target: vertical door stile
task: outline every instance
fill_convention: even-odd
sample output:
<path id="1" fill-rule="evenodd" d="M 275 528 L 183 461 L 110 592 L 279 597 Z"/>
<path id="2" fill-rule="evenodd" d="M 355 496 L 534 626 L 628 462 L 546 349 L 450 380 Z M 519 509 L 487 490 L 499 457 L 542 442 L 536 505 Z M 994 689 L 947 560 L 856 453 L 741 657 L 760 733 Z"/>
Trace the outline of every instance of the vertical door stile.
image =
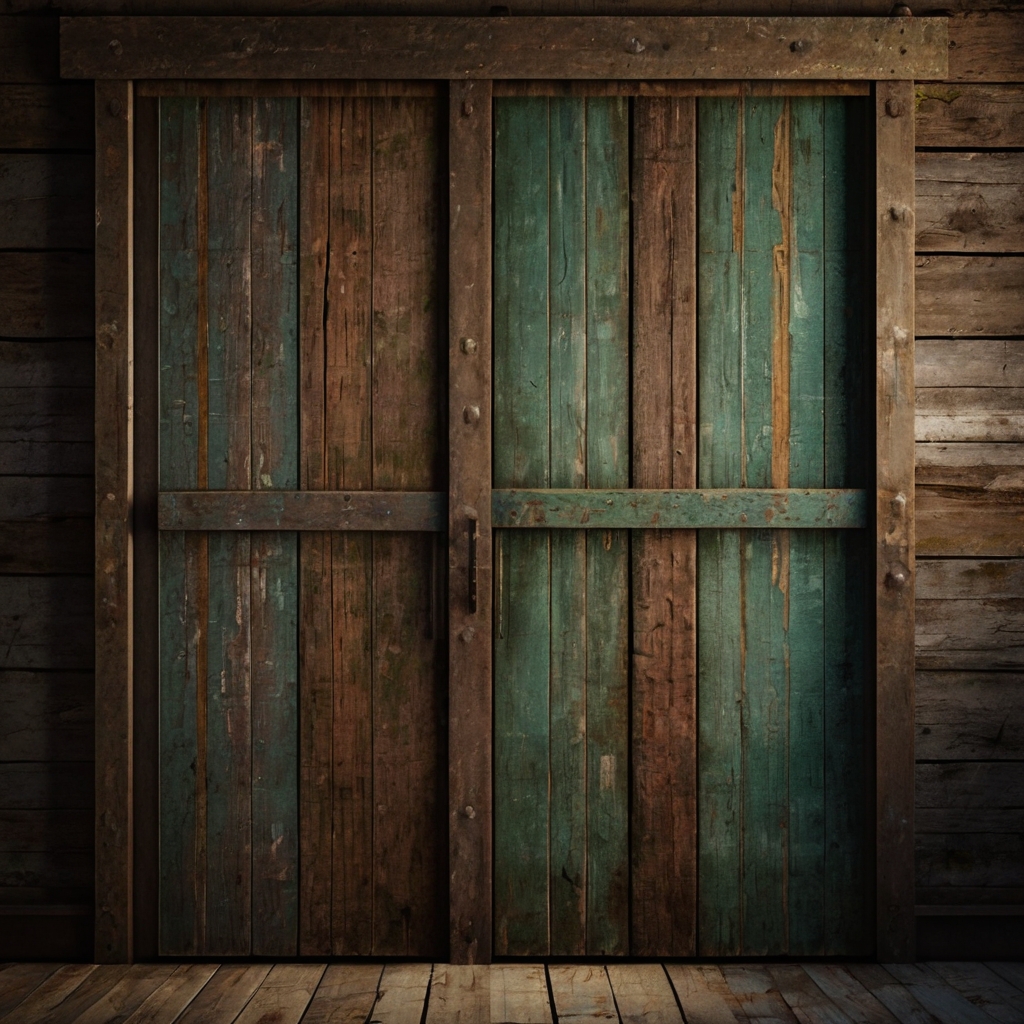
<path id="1" fill-rule="evenodd" d="M 635 531 L 632 540 L 633 649 L 632 680 L 633 809 L 632 816 L 632 955 L 695 955 L 697 874 L 696 623 L 696 531 Z M 694 488 L 696 484 L 696 99 L 637 98 L 634 108 L 633 191 L 633 488 Z"/>
<path id="2" fill-rule="evenodd" d="M 335 789 L 332 748 L 334 699 L 331 534 L 307 531 L 300 536 L 299 628 L 300 720 L 300 832 L 299 955 L 323 955 L 331 951 L 333 886 L 332 870 L 333 796 Z M 300 100 L 299 322 L 300 326 L 300 447 L 299 486 L 304 490 L 326 490 L 325 306 L 327 299 L 325 275 L 328 265 L 330 163 L 330 99 L 317 97 Z"/>
<path id="3" fill-rule="evenodd" d="M 490 81 L 449 83 L 449 523 L 448 552 L 449 678 L 449 824 L 450 962 L 489 964 L 492 953 L 492 651 L 491 410 L 491 268 L 492 98 Z M 477 609 L 470 608 L 470 569 L 476 570 Z M 475 566 L 469 566 L 469 535 L 476 530 Z"/>

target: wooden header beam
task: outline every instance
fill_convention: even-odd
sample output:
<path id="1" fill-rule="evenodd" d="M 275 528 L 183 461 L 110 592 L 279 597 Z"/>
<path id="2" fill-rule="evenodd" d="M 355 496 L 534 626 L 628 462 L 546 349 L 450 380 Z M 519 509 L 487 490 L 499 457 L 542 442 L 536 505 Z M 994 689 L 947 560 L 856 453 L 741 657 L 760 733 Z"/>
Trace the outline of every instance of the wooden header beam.
<path id="1" fill-rule="evenodd" d="M 62 18 L 61 28 L 61 75 L 68 78 L 121 79 L 740 79 L 943 80 L 948 72 L 948 36 L 946 18 L 638 17 L 295 17 L 123 17 Z"/>

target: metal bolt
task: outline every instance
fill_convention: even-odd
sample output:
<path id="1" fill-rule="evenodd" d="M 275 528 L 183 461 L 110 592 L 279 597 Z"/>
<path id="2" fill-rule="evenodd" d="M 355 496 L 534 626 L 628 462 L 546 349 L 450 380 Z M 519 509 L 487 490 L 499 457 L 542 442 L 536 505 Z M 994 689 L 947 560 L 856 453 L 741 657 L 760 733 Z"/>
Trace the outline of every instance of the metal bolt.
<path id="1" fill-rule="evenodd" d="M 462 116 L 468 117 L 472 115 L 474 111 L 473 103 L 467 99 L 462 103 Z"/>
<path id="2" fill-rule="evenodd" d="M 112 39 L 108 45 L 110 50 L 115 56 L 119 56 L 123 53 L 123 49 L 122 45 L 118 39 Z"/>
<path id="3" fill-rule="evenodd" d="M 119 117 L 122 111 L 122 105 L 120 100 L 116 98 L 113 98 L 108 105 L 108 109 L 110 114 L 115 117 Z"/>
<path id="4" fill-rule="evenodd" d="M 464 353 L 469 354 L 475 353 L 477 349 L 477 343 L 475 339 L 469 337 L 461 339 L 461 348 Z"/>
<path id="5" fill-rule="evenodd" d="M 900 101 L 894 98 L 891 98 L 886 101 L 885 109 L 888 116 L 894 118 L 901 117 L 904 113 L 904 106 Z"/>
<path id="6" fill-rule="evenodd" d="M 463 414 L 464 421 L 468 424 L 473 425 L 479 424 L 480 418 L 480 407 L 476 405 L 471 405 L 464 407 Z"/>

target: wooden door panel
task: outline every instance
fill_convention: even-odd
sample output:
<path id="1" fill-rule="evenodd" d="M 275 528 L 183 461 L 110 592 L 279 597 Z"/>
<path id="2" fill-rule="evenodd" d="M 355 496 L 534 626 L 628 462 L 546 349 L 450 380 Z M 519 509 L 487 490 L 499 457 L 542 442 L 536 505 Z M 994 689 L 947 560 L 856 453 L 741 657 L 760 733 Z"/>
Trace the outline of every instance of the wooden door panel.
<path id="1" fill-rule="evenodd" d="M 751 530 L 702 533 L 698 546 L 698 622 L 700 737 L 700 952 L 705 955 L 816 954 L 866 951 L 865 692 L 863 653 L 863 586 L 854 540 L 819 531 Z M 852 142 L 857 101 L 815 98 L 749 99 L 699 101 L 699 270 L 700 486 L 847 487 L 864 483 L 864 447 L 852 447 L 849 436 L 864 419 L 859 388 L 847 386 L 863 374 L 864 321 L 852 274 L 863 259 L 863 245 L 851 227 L 861 176 Z M 843 907 L 843 926 L 834 926 L 838 905 Z"/>
<path id="2" fill-rule="evenodd" d="M 445 894 L 444 622 L 439 537 L 429 533 L 241 532 L 162 534 L 162 747 L 161 952 L 220 955 L 377 954 L 436 956 L 443 950 Z M 161 489 L 443 491 L 444 383 L 438 270 L 444 264 L 440 111 L 434 99 L 265 98 L 161 100 Z"/>
<path id="3" fill-rule="evenodd" d="M 628 534 L 622 531 L 500 534 L 497 544 L 495 670 L 495 884 L 496 950 L 501 953 L 578 955 L 625 951 L 628 947 Z M 628 102 L 622 99 L 502 98 L 495 102 L 495 258 L 494 481 L 496 487 L 601 487 L 629 485 L 628 380 Z"/>

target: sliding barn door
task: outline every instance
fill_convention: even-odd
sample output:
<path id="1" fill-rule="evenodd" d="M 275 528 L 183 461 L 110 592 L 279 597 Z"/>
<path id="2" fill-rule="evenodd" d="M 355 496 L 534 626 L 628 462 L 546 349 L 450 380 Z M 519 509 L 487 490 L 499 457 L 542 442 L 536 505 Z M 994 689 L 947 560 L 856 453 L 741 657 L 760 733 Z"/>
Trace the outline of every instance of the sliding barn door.
<path id="1" fill-rule="evenodd" d="M 866 540 L 864 527 L 870 416 L 862 404 L 867 332 L 862 101 L 820 97 L 701 99 L 521 97 L 495 99 L 494 197 L 495 777 L 495 951 L 505 955 L 849 955 L 869 953 L 868 804 Z M 848 498 L 860 511 L 840 521 L 836 509 Z M 705 488 L 694 503 L 669 492 Z"/>
<path id="2" fill-rule="evenodd" d="M 165 98 L 160 101 L 160 487 L 163 492 L 237 492 L 219 511 L 160 534 L 160 953 L 168 955 L 443 955 L 446 930 L 446 655 L 442 534 L 388 528 L 389 511 L 378 518 L 383 531 L 343 530 L 353 492 L 440 492 L 446 489 L 444 242 L 443 118 L 437 100 L 424 98 Z M 289 530 L 266 529 L 276 490 L 309 516 Z M 324 490 L 337 493 L 333 516 L 317 516 L 302 495 Z M 431 530 L 443 529 L 443 501 L 436 502 Z"/>

